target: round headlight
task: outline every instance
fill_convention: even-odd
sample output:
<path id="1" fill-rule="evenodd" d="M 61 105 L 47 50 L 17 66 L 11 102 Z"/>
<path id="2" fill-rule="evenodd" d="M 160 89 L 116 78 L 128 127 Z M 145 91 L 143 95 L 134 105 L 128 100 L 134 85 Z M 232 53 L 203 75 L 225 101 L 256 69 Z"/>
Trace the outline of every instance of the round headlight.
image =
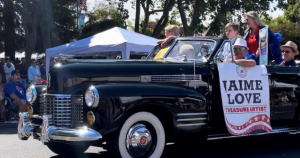
<path id="1" fill-rule="evenodd" d="M 26 91 L 26 95 L 27 101 L 31 104 L 36 100 L 37 94 L 36 90 L 34 85 L 31 85 Z"/>
<path id="2" fill-rule="evenodd" d="M 88 107 L 97 107 L 99 102 L 99 94 L 97 90 L 94 86 L 92 86 L 88 88 L 85 94 L 85 103 L 86 103 Z"/>

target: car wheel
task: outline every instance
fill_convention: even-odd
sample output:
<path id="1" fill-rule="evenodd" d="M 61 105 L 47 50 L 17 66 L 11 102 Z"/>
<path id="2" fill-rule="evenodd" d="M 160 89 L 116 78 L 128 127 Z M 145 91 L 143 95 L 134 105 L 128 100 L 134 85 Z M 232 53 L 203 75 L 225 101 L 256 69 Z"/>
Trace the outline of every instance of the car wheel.
<path id="1" fill-rule="evenodd" d="M 107 147 L 108 151 L 111 155 L 111 157 L 117 157 L 128 158 L 132 157 L 137 158 L 142 158 L 147 157 L 154 158 L 161 157 L 165 146 L 165 131 L 161 122 L 156 116 L 148 112 L 138 112 L 129 117 L 125 122 L 120 130 L 113 135 L 107 142 Z"/>
<path id="2" fill-rule="evenodd" d="M 49 142 L 46 144 L 49 149 L 53 152 L 59 155 L 79 155 L 84 153 L 89 147 L 89 145 L 74 145 L 59 143 Z"/>

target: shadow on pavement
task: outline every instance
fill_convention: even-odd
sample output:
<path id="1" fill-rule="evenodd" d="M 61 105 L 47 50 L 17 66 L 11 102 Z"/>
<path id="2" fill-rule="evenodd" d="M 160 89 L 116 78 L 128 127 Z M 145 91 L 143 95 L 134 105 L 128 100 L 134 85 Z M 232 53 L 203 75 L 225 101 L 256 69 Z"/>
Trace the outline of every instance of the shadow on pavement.
<path id="1" fill-rule="evenodd" d="M 300 135 L 293 135 L 282 134 L 278 135 L 259 136 L 244 138 L 238 138 L 208 141 L 207 143 L 202 145 L 198 145 L 193 148 L 189 147 L 189 148 L 182 149 L 175 145 L 167 145 L 163 154 L 162 158 L 255 158 L 280 158 L 284 157 L 291 158 L 299 158 L 300 152 Z M 84 153 L 86 154 L 76 156 L 75 158 L 110 158 L 105 150 L 98 153 Z M 54 156 L 50 158 L 65 158 L 60 156 Z"/>
<path id="2" fill-rule="evenodd" d="M 0 134 L 17 134 L 17 124 L 0 124 Z"/>
<path id="3" fill-rule="evenodd" d="M 101 152 L 98 153 L 100 154 L 94 153 L 85 153 L 81 155 L 77 155 L 74 157 L 71 158 L 109 158 L 109 156 L 107 152 L 105 151 Z M 69 158 L 71 157 L 65 156 L 57 156 L 59 155 L 51 157 L 49 158 Z"/>

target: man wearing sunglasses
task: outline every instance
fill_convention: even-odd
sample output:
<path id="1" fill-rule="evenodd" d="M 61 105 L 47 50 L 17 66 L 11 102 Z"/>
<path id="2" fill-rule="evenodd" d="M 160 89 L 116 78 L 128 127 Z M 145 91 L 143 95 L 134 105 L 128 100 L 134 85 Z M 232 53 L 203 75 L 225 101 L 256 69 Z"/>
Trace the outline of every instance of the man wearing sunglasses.
<path id="1" fill-rule="evenodd" d="M 290 41 L 288 41 L 284 46 L 283 44 L 280 48 L 282 53 L 283 62 L 279 65 L 282 66 L 292 67 L 295 66 L 297 67 L 297 65 L 294 59 L 295 56 L 299 54 L 298 48 L 296 44 L 294 42 Z"/>
<path id="2" fill-rule="evenodd" d="M 237 65 L 239 65 L 245 67 L 254 67 L 256 64 L 256 56 L 254 54 L 250 54 L 248 51 L 249 49 L 245 40 L 240 38 L 237 38 L 237 39 L 233 46 L 234 50 L 234 59 Z"/>

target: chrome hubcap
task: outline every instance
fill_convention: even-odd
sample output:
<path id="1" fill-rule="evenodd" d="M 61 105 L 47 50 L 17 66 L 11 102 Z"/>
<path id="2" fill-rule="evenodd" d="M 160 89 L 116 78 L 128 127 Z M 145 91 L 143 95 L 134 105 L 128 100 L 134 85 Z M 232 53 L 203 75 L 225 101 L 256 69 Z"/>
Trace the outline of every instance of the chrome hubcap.
<path id="1" fill-rule="evenodd" d="M 145 125 L 141 124 L 136 124 L 130 128 L 127 134 L 126 145 L 126 147 L 129 153 L 134 156 L 138 157 L 143 155 L 147 153 L 148 152 L 150 148 L 152 143 L 152 139 L 150 131 L 147 129 Z"/>

